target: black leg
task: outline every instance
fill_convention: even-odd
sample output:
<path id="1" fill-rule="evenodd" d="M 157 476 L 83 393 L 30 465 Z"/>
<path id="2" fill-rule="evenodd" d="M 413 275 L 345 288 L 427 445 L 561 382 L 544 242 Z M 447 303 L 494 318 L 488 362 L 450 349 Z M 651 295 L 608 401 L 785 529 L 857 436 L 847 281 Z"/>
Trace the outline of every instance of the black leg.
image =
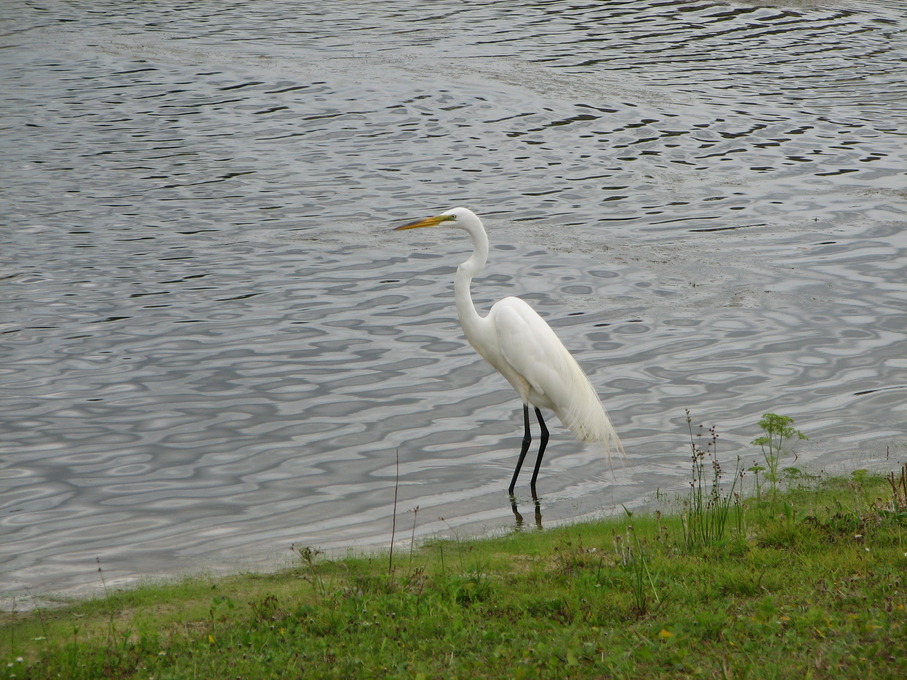
<path id="1" fill-rule="evenodd" d="M 528 405 L 524 403 L 524 434 L 521 449 L 517 463 L 508 491 L 509 495 L 513 495 L 515 484 L 531 441 L 531 435 L 530 430 Z"/>
<path id="2" fill-rule="evenodd" d="M 536 498 L 536 482 L 542 460 L 549 438 L 549 432 L 544 422 L 542 414 L 538 407 L 534 409 L 541 429 L 539 450 L 530 485 L 532 492 L 533 498 Z"/>

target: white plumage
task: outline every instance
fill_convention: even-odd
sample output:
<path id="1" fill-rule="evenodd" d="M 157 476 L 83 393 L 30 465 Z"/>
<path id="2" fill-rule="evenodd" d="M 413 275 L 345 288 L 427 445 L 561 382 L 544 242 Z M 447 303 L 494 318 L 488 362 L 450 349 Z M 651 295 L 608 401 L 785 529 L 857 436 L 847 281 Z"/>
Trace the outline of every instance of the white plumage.
<path id="1" fill-rule="evenodd" d="M 531 485 L 534 494 L 539 469 L 547 440 L 547 432 L 539 408 L 552 410 L 577 439 L 586 442 L 599 442 L 609 459 L 613 450 L 623 454 L 623 448 L 610 420 L 587 376 L 547 323 L 524 301 L 515 297 L 507 297 L 495 303 L 486 316 L 480 316 L 471 300 L 470 281 L 484 269 L 489 251 L 487 235 L 480 219 L 470 210 L 460 207 L 435 216 L 400 226 L 398 230 L 444 225 L 464 230 L 472 239 L 474 251 L 471 257 L 459 266 L 455 278 L 455 301 L 460 322 L 467 339 L 476 351 L 510 382 L 524 403 L 524 437 L 519 459 L 509 489 L 511 495 L 530 442 L 528 404 L 534 406 L 542 430 L 541 443 Z"/>

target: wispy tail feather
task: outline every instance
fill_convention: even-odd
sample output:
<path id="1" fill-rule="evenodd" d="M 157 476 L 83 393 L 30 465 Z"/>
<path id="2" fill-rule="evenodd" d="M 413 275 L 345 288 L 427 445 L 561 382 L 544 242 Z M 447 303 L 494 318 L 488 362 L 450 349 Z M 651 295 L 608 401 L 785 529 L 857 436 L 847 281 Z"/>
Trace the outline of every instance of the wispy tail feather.
<path id="1" fill-rule="evenodd" d="M 575 378 L 572 386 L 570 403 L 566 407 L 558 410 L 557 414 L 562 423 L 581 441 L 589 443 L 598 442 L 601 446 L 611 466 L 612 454 L 615 452 L 625 459 L 626 453 L 615 429 L 597 394 L 585 374 L 580 371 L 574 374 Z"/>

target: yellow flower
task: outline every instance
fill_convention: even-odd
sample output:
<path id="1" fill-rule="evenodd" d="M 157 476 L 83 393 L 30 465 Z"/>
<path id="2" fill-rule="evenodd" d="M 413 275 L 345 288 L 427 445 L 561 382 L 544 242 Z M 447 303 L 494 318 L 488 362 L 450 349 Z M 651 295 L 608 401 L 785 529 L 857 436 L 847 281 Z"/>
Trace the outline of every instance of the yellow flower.
<path id="1" fill-rule="evenodd" d="M 674 636 L 674 634 L 666 629 L 662 629 L 659 633 L 659 637 L 663 639 L 667 639 Z"/>

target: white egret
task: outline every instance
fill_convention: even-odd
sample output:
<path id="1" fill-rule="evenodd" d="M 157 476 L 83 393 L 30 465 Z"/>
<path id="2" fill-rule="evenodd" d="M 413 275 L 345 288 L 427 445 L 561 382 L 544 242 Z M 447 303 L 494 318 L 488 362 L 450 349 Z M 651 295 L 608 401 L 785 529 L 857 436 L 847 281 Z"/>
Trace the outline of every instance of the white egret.
<path id="1" fill-rule="evenodd" d="M 444 225 L 465 231 L 472 239 L 474 251 L 471 257 L 459 265 L 454 282 L 456 308 L 461 325 L 469 342 L 475 350 L 509 381 L 523 402 L 524 435 L 519 456 L 508 491 L 512 496 L 518 476 L 531 441 L 529 405 L 533 406 L 541 430 L 539 450 L 530 485 L 534 496 L 537 478 L 549 435 L 540 408 L 552 410 L 564 425 L 581 441 L 600 443 L 609 459 L 612 449 L 623 455 L 623 448 L 611 422 L 587 376 L 547 323 L 524 301 L 515 297 L 507 297 L 496 302 L 485 317 L 479 314 L 471 300 L 470 281 L 484 269 L 489 251 L 489 241 L 481 220 L 469 209 L 458 207 L 439 215 L 422 219 L 400 226 L 394 230 L 403 230 Z"/>

